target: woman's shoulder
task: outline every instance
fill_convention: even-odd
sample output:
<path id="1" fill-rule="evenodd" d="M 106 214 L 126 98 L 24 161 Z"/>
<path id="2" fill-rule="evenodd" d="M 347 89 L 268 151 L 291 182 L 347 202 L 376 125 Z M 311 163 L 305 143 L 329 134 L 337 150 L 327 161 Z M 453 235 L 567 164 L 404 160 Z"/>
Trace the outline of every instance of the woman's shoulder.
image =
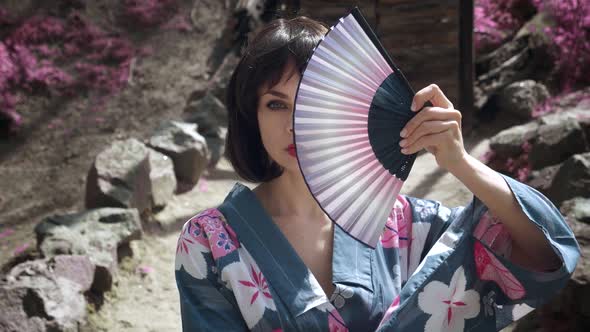
<path id="1" fill-rule="evenodd" d="M 179 246 L 183 246 L 183 240 L 187 241 L 200 247 L 200 251 L 208 251 L 212 253 L 214 259 L 217 259 L 236 249 L 239 245 L 236 234 L 228 223 L 225 217 L 218 208 L 208 208 L 199 212 L 185 222 L 182 228 L 179 241 Z M 179 248 L 181 250 L 186 248 Z"/>

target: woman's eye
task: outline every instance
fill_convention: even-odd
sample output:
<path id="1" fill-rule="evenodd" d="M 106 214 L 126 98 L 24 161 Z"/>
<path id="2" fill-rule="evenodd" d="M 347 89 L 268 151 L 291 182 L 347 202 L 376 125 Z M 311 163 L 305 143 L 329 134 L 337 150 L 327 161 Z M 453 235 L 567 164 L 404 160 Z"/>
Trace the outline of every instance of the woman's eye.
<path id="1" fill-rule="evenodd" d="M 275 110 L 283 109 L 287 108 L 285 104 L 283 102 L 277 101 L 271 101 L 267 103 L 267 107 L 270 109 Z"/>

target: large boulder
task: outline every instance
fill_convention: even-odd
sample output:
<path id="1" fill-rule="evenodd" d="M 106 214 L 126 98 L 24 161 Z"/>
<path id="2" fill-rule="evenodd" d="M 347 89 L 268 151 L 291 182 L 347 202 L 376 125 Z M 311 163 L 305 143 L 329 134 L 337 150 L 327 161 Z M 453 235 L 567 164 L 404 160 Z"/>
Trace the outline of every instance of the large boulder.
<path id="1" fill-rule="evenodd" d="M 546 195 L 549 189 L 553 183 L 555 176 L 562 165 L 561 164 L 554 165 L 548 166 L 539 170 L 533 170 L 531 173 L 529 178 L 527 182 L 528 185 L 538 190 Z"/>
<path id="2" fill-rule="evenodd" d="M 197 132 L 198 125 L 194 124 L 176 121 L 170 121 L 163 124 L 149 140 L 149 146 L 162 153 L 172 158 L 176 177 L 178 181 L 192 185 L 196 184 L 207 165 L 208 149 L 206 139 Z"/>
<path id="3" fill-rule="evenodd" d="M 555 175 L 550 188 L 547 190 L 547 194 L 552 201 L 559 203 L 575 197 L 586 197 L 590 196 L 589 187 L 590 189 L 590 152 L 579 154 L 572 156 L 564 162 Z"/>
<path id="4" fill-rule="evenodd" d="M 203 96 L 199 96 L 198 91 L 189 96 L 183 115 L 183 121 L 191 123 L 196 123 L 198 126 L 198 131 L 201 135 L 206 136 L 216 135 L 219 127 L 227 127 L 227 112 L 223 103 L 211 93 L 207 93 Z"/>
<path id="5" fill-rule="evenodd" d="M 525 80 L 512 83 L 507 86 L 500 91 L 498 97 L 498 104 L 501 110 L 515 114 L 518 117 L 525 120 L 532 120 L 534 109 L 540 104 L 547 99 L 550 95 L 547 89 L 543 84 L 535 82 L 534 80 Z"/>
<path id="6" fill-rule="evenodd" d="M 149 150 L 144 144 L 134 138 L 125 140 L 116 141 L 107 148 L 98 154 L 88 174 L 86 186 L 86 208 L 112 207 L 131 208 L 137 208 L 141 214 L 151 209 L 151 190 L 150 173 Z"/>
<path id="7" fill-rule="evenodd" d="M 490 148 L 496 154 L 502 157 L 512 157 L 522 153 L 522 146 L 524 142 L 528 142 L 536 137 L 539 126 L 538 122 L 530 122 L 523 125 L 516 126 L 503 130 L 490 139 Z"/>
<path id="8" fill-rule="evenodd" d="M 56 256 L 52 258 L 28 261 L 15 266 L 0 282 L 0 331 L 20 331 L 78 331 L 78 326 L 86 320 L 86 301 L 83 294 L 91 288 L 94 275 L 94 266 L 86 256 Z"/>
<path id="9" fill-rule="evenodd" d="M 585 134 L 577 119 L 567 114 L 561 114 L 562 116 L 550 121 L 547 119 L 541 119 L 541 124 L 538 130 L 536 139 L 532 142 L 532 147 L 529 158 L 531 165 L 534 169 L 539 169 L 544 167 L 562 162 L 572 155 L 584 152 L 588 150 Z"/>
<path id="10" fill-rule="evenodd" d="M 207 168 L 214 168 L 224 152 L 225 144 L 225 134 L 227 126 L 227 110 L 221 101 L 211 93 L 206 93 L 204 96 L 198 97 L 198 92 L 190 96 L 184 111 L 183 117 L 184 121 L 191 123 L 196 123 L 198 126 L 198 133 L 202 135 L 206 140 L 209 151 Z"/>
<path id="11" fill-rule="evenodd" d="M 225 104 L 226 99 L 227 87 L 231 77 L 240 60 L 240 56 L 233 53 L 229 53 L 224 57 L 223 61 L 209 82 L 209 88 L 211 93 Z"/>
<path id="12" fill-rule="evenodd" d="M 150 173 L 149 175 L 151 183 L 152 193 L 152 201 L 153 207 L 160 209 L 166 205 L 172 198 L 177 186 L 177 182 L 174 170 L 174 166 L 171 158 L 153 149 L 149 149 Z"/>
<path id="13" fill-rule="evenodd" d="M 116 272 L 120 249 L 128 249 L 130 241 L 141 238 L 143 230 L 137 209 L 103 208 L 73 214 L 49 216 L 35 227 L 39 252 L 45 257 L 53 257 L 59 255 L 86 255 L 96 267 L 95 276 L 92 288 L 96 293 L 101 293 L 110 289 L 112 285 L 113 276 Z"/>

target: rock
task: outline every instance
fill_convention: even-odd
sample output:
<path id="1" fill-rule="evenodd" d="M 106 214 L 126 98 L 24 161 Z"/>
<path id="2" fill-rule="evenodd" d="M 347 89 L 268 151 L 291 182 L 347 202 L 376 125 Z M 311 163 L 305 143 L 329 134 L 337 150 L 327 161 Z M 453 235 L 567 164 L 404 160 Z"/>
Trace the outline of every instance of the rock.
<path id="1" fill-rule="evenodd" d="M 525 141 L 529 141 L 535 138 L 539 125 L 537 122 L 529 122 L 529 123 L 522 125 L 512 127 L 502 131 L 490 139 L 490 147 L 496 155 L 506 158 L 516 156 L 522 152 L 522 146 Z"/>
<path id="2" fill-rule="evenodd" d="M 187 198 L 188 193 L 176 196 L 162 211 L 157 212 L 153 217 L 154 221 L 165 231 L 173 231 L 178 229 L 185 222 L 195 215 L 199 208 L 190 202 Z"/>
<path id="3" fill-rule="evenodd" d="M 586 323 L 590 317 L 590 308 L 579 304 L 586 302 L 590 295 L 590 223 L 590 198 L 576 197 L 562 203 L 560 208 L 572 230 L 582 250 L 580 259 L 566 291 L 571 290 L 573 299 L 575 305 L 572 309 L 577 313 L 586 317 Z"/>
<path id="4" fill-rule="evenodd" d="M 590 152 L 579 154 L 573 156 L 566 160 L 556 173 L 550 188 L 548 189 L 547 194 L 552 201 L 559 203 L 575 197 L 586 197 L 590 196 L 590 192 L 588 190 L 590 187 Z"/>
<path id="5" fill-rule="evenodd" d="M 209 151 L 207 169 L 213 169 L 217 164 L 221 158 L 224 154 L 225 150 L 226 132 L 227 132 L 225 128 L 220 128 L 219 132 L 218 137 L 206 137 L 207 145 L 208 143 Z"/>
<path id="6" fill-rule="evenodd" d="M 187 104 L 184 110 L 183 119 L 186 122 L 198 124 L 198 132 L 205 137 L 210 136 L 217 136 L 220 127 L 227 127 L 227 112 L 223 103 L 211 93 L 207 93 L 203 96 L 199 98 L 199 91 L 192 94 L 187 101 Z"/>
<path id="7" fill-rule="evenodd" d="M 528 79 L 543 80 L 550 70 L 551 59 L 546 46 L 534 36 L 524 35 L 505 44 L 489 54 L 479 56 L 476 62 L 475 100 L 475 105 L 477 109 L 482 109 L 488 102 L 497 99 L 494 98 L 501 89 L 515 82 Z"/>
<path id="8" fill-rule="evenodd" d="M 540 38 L 546 45 L 550 45 L 553 42 L 550 38 L 545 31 L 546 28 L 553 27 L 555 23 L 553 19 L 550 14 L 544 11 L 540 11 L 531 18 L 531 19 L 522 26 L 515 36 L 515 38 L 518 38 L 531 35 Z"/>
<path id="9" fill-rule="evenodd" d="M 75 255 L 58 255 L 49 260 L 50 264 L 56 276 L 59 277 L 65 278 L 74 282 L 79 285 L 82 291 L 85 291 L 90 289 L 94 281 L 95 267 L 87 256 Z"/>
<path id="10" fill-rule="evenodd" d="M 498 97 L 498 103 L 500 110 L 512 113 L 523 119 L 528 120 L 532 119 L 533 112 L 536 106 L 541 103 L 550 96 L 548 90 L 544 85 L 531 80 L 526 80 L 524 81 L 514 82 L 501 90 Z"/>
<path id="11" fill-rule="evenodd" d="M 209 83 L 210 88 L 210 92 L 221 101 L 225 103 L 226 97 L 226 89 L 232 75 L 240 60 L 240 57 L 232 52 L 227 54 L 219 67 L 211 79 Z"/>
<path id="12" fill-rule="evenodd" d="M 116 141 L 109 147 L 98 154 L 87 178 L 86 189 L 86 208 L 110 207 L 137 208 L 141 214 L 151 209 L 151 192 L 149 150 L 145 145 L 134 138 L 125 140 Z"/>
<path id="13" fill-rule="evenodd" d="M 177 180 L 192 185 L 197 183 L 208 162 L 207 157 L 209 153 L 206 141 L 197 131 L 197 125 L 175 121 L 169 121 L 160 127 L 154 135 L 149 139 L 149 145 L 156 150 L 172 158 L 174 166 L 175 173 Z"/>
<path id="14" fill-rule="evenodd" d="M 53 258 L 29 261 L 14 266 L 0 283 L 0 330 L 5 331 L 78 331 L 78 326 L 86 320 L 86 302 L 83 293 L 89 289 L 94 275 L 94 267 L 86 256 L 58 256 Z"/>
<path id="15" fill-rule="evenodd" d="M 96 293 L 101 293 L 111 288 L 113 276 L 116 272 L 119 255 L 117 250 L 128 245 L 130 241 L 141 238 L 142 228 L 138 211 L 134 209 L 108 208 L 101 208 L 68 215 L 58 215 L 47 217 L 35 227 L 35 231 L 39 250 L 44 257 L 52 257 L 60 255 L 87 255 L 92 263 L 96 266 L 94 281 L 92 288 Z"/>
<path id="16" fill-rule="evenodd" d="M 221 101 L 211 93 L 207 93 L 199 98 L 200 91 L 195 91 L 189 99 L 185 108 L 183 116 L 184 121 L 198 124 L 198 133 L 202 135 L 206 140 L 209 151 L 207 168 L 214 168 L 224 152 L 225 146 L 225 128 L 227 128 L 227 112 L 225 107 Z"/>
<path id="17" fill-rule="evenodd" d="M 553 182 L 555 176 L 557 172 L 562 165 L 563 164 L 557 164 L 559 165 L 554 165 L 546 167 L 540 170 L 532 171 L 529 179 L 527 182 L 528 185 L 536 189 L 545 194 L 546 194 Z"/>
<path id="18" fill-rule="evenodd" d="M 153 149 L 149 149 L 150 173 L 150 177 L 152 192 L 152 205 L 157 208 L 165 206 L 167 202 L 171 200 L 176 189 L 177 183 L 174 171 L 174 166 L 171 158 Z"/>
<path id="19" fill-rule="evenodd" d="M 576 234 L 576 238 L 583 239 L 590 243 L 590 198 L 588 197 L 575 197 L 575 198 L 565 201 L 560 205 L 560 210 L 564 215 L 569 222 L 573 220 L 587 224 L 589 228 L 582 233 Z"/>
<path id="20" fill-rule="evenodd" d="M 578 121 L 565 113 L 560 119 L 558 116 L 554 122 L 548 122 L 548 119 L 542 120 L 537 133 L 537 139 L 532 142 L 532 148 L 529 156 L 529 160 L 533 169 L 537 169 L 562 162 L 572 155 L 577 153 L 581 153 L 587 150 L 587 145 L 585 135 Z"/>

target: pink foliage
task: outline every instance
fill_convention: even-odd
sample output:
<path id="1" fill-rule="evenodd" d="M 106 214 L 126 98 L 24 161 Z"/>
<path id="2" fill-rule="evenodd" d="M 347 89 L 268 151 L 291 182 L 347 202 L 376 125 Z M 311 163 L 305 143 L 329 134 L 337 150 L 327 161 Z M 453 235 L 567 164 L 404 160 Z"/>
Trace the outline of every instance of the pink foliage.
<path id="1" fill-rule="evenodd" d="M 76 10 L 71 10 L 66 18 L 37 14 L 31 17 L 17 21 L 4 9 L 0 7 L 0 28 L 5 28 L 5 37 L 0 43 L 0 123 L 6 118 L 10 124 L 9 130 L 14 131 L 22 122 L 15 109 L 19 101 L 18 94 L 46 91 L 60 95 L 74 96 L 89 91 L 97 100 L 93 103 L 97 109 L 107 101 L 107 97 L 117 93 L 127 85 L 130 75 L 131 65 L 135 58 L 150 55 L 153 51 L 148 47 L 136 48 L 127 37 L 107 32 L 92 23 Z M 149 27 L 159 26 L 163 29 L 172 29 L 189 32 L 192 28 L 187 16 L 179 13 L 177 0 L 122 0 L 119 15 L 128 26 Z M 84 8 L 72 0 L 70 8 Z"/>
<path id="2" fill-rule="evenodd" d="M 167 21 L 175 14 L 178 9 L 177 0 L 123 0 L 122 3 L 123 8 L 122 13 L 122 18 L 130 23 L 145 27 L 151 27 L 159 25 Z"/>
<path id="3" fill-rule="evenodd" d="M 524 1 L 520 0 L 476 0 L 474 8 L 474 42 L 476 51 L 488 50 L 499 46 L 501 42 L 512 36 L 523 23 L 523 19 L 518 14 L 516 8 Z"/>
<path id="4" fill-rule="evenodd" d="M 184 32 L 192 31 L 193 27 L 186 14 L 178 14 L 170 19 L 168 22 L 162 25 L 162 28 L 168 30 L 176 30 Z"/>
<path id="5" fill-rule="evenodd" d="M 0 8 L 0 26 L 5 25 L 10 25 L 14 23 L 14 19 L 10 13 L 5 9 L 1 7 Z"/>
<path id="6" fill-rule="evenodd" d="M 493 151 L 486 152 L 485 157 L 485 162 L 496 170 L 507 174 L 517 179 L 522 182 L 526 182 L 531 174 L 532 168 L 528 158 L 532 148 L 532 144 L 526 140 L 521 146 L 521 152 L 514 158 L 510 157 L 505 159 Z"/>
<path id="7" fill-rule="evenodd" d="M 555 26 L 547 28 L 545 32 L 551 37 L 556 46 L 554 50 L 555 66 L 560 75 L 562 90 L 566 92 L 572 90 L 577 85 L 586 85 L 590 84 L 590 44 L 590 2 L 586 0 L 532 0 L 540 11 L 544 11 L 551 15 L 555 22 Z"/>
<path id="8" fill-rule="evenodd" d="M 536 106 L 531 115 L 535 118 L 554 112 L 578 105 L 583 102 L 590 102 L 590 93 L 586 93 L 582 90 L 570 93 L 566 92 L 559 93 L 558 95 L 550 97 L 543 102 Z"/>
<path id="9" fill-rule="evenodd" d="M 0 112 L 12 122 L 12 131 L 22 122 L 15 110 L 18 100 L 17 96 L 20 91 L 32 93 L 44 90 L 67 96 L 77 95 L 85 90 L 94 92 L 99 95 L 112 95 L 124 88 L 128 80 L 130 64 L 137 52 L 129 40 L 116 35 L 109 34 L 86 20 L 78 12 L 74 12 L 66 18 L 61 18 L 37 15 L 27 19 L 9 33 L 4 43 L 0 42 L 0 95 L 2 99 L 0 106 Z"/>

